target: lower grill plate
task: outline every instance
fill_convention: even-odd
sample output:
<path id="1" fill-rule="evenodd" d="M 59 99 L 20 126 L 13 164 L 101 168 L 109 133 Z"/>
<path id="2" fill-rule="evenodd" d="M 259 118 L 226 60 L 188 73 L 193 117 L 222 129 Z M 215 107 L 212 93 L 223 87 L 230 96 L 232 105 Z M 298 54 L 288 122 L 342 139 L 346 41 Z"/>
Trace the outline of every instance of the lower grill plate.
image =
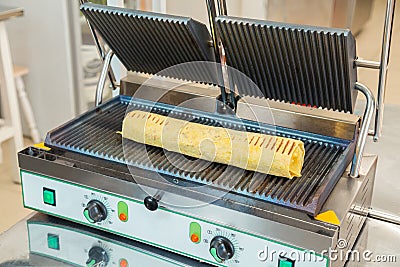
<path id="1" fill-rule="evenodd" d="M 143 145 L 130 141 L 125 146 L 125 156 L 121 136 L 117 132 L 121 130 L 123 121 L 127 108 L 145 110 L 168 115 L 168 106 L 153 106 L 142 100 L 131 101 L 131 97 L 119 96 L 99 107 L 86 113 L 47 134 L 45 144 L 54 149 L 66 150 L 97 158 L 122 164 L 126 164 L 176 178 L 209 185 L 225 191 L 229 190 L 234 193 L 280 205 L 305 212 L 312 215 L 316 215 L 350 162 L 354 149 L 354 143 L 348 141 L 277 127 L 275 135 L 302 140 L 305 144 L 306 156 L 301 178 L 290 179 L 268 175 L 264 175 L 231 167 L 226 171 L 226 165 L 199 160 L 194 161 L 197 169 L 201 163 L 207 166 L 202 172 L 190 172 L 191 166 L 185 166 L 184 170 L 170 163 L 169 159 L 180 154 L 165 151 L 161 148 L 146 146 L 147 149 L 143 149 Z M 185 114 L 185 119 L 200 123 L 234 128 L 234 125 L 229 123 L 229 119 L 221 119 L 217 116 L 211 118 L 190 114 Z M 268 127 L 262 128 L 256 127 L 250 123 L 245 125 L 248 131 L 253 131 L 269 133 Z M 174 110 L 174 117 L 182 116 Z"/>

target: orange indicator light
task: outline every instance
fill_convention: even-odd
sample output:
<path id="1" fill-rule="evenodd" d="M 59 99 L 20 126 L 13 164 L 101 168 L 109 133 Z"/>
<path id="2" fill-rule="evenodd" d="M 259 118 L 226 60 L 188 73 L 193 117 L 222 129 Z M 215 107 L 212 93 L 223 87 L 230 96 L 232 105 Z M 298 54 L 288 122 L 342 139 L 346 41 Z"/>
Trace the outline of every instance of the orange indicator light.
<path id="1" fill-rule="evenodd" d="M 129 265 L 127 260 L 125 259 L 120 259 L 119 264 L 120 267 L 128 267 L 128 265 Z"/>
<path id="2" fill-rule="evenodd" d="M 198 243 L 199 241 L 199 236 L 195 234 L 192 234 L 191 237 L 191 241 L 194 243 Z"/>
<path id="3" fill-rule="evenodd" d="M 119 215 L 119 219 L 124 222 L 127 221 L 127 217 L 126 214 L 122 213 Z"/>

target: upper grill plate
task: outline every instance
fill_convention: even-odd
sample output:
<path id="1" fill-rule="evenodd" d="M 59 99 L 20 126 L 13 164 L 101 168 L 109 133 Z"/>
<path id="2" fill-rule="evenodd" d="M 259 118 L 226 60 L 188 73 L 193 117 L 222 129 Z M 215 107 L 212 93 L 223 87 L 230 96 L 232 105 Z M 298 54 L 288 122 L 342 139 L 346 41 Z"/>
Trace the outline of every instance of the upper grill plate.
<path id="1" fill-rule="evenodd" d="M 222 16 L 216 19 L 216 30 L 224 45 L 228 65 L 239 70 L 248 76 L 258 87 L 260 91 L 254 90 L 252 86 L 236 80 L 239 95 L 261 96 L 271 99 L 284 101 L 290 103 L 307 105 L 348 112 L 353 112 L 356 96 L 355 83 L 357 79 L 357 73 L 354 61 L 356 57 L 356 51 L 355 40 L 350 31 L 346 30 L 306 26 L 232 17 Z"/>
<path id="2" fill-rule="evenodd" d="M 151 74 L 156 74 L 163 71 L 164 76 L 194 81 L 215 81 L 215 73 L 210 69 L 198 67 L 192 70 L 189 65 L 186 69 L 182 68 L 177 72 L 166 70 L 173 66 L 188 62 L 201 61 L 214 61 L 214 55 L 210 42 L 212 39 L 206 26 L 203 24 L 187 17 L 175 16 L 122 8 L 100 5 L 90 3 L 86 3 L 81 6 L 81 11 L 111 49 L 129 71 Z"/>

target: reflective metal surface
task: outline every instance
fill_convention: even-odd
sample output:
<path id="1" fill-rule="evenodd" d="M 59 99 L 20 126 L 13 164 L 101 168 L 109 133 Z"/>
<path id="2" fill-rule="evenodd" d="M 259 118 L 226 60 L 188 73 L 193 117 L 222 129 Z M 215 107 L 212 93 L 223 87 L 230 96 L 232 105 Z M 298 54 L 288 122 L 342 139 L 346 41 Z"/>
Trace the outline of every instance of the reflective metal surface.
<path id="1" fill-rule="evenodd" d="M 96 89 L 95 102 L 95 106 L 99 106 L 102 102 L 103 92 L 105 87 L 107 75 L 109 72 L 111 68 L 111 61 L 114 54 L 114 53 L 111 49 L 107 54 L 103 61 L 103 66 Z"/>
<path id="2" fill-rule="evenodd" d="M 383 266 L 392 267 L 399 266 L 400 258 L 400 251 L 397 244 L 400 244 L 400 226 L 374 219 L 367 219 L 366 223 L 356 244 L 353 250 L 370 255 L 371 260 L 361 258 L 360 261 L 352 261 L 347 264 L 346 267 L 372 267 Z M 394 256 L 394 262 L 380 262 L 376 261 L 376 256 Z"/>
<path id="3" fill-rule="evenodd" d="M 363 59 L 359 58 L 355 60 L 355 63 L 357 67 L 369 68 L 374 69 L 380 69 L 380 62 L 368 60 Z"/>
<path id="4" fill-rule="evenodd" d="M 250 120 L 254 118 L 254 114 L 265 114 L 266 110 L 270 110 L 276 125 L 292 129 L 297 129 L 303 131 L 349 140 L 353 140 L 357 139 L 360 117 L 352 114 L 332 111 L 331 110 L 311 108 L 258 98 L 250 97 L 242 97 L 238 103 L 236 115 L 241 118 Z M 267 122 L 268 118 L 258 117 L 260 122 Z"/>
<path id="5" fill-rule="evenodd" d="M 390 104 L 385 106 L 384 132 L 379 142 L 374 142 L 372 138 L 368 138 L 365 150 L 365 153 L 378 155 L 379 158 L 372 205 L 373 209 L 400 216 L 400 187 L 398 171 L 400 159 L 400 154 L 398 151 L 400 144 L 399 134 L 400 130 L 400 106 Z M 363 104 L 360 110 L 364 108 Z"/>
<path id="6" fill-rule="evenodd" d="M 72 266 L 94 266 L 92 267 L 119 266 L 186 267 L 206 267 L 211 265 L 203 263 L 152 247 L 127 239 L 52 217 L 37 213 L 33 213 L 22 221 L 13 226 L 11 229 L 0 235 L 0 267 L 20 267 L 35 266 L 39 267 Z M 103 262 L 99 258 L 102 254 L 89 254 L 93 248 L 100 250 L 105 257 Z"/>
<path id="7" fill-rule="evenodd" d="M 374 256 L 381 255 L 391 255 L 396 256 L 396 262 L 388 263 L 367 261 L 361 258 L 360 261 L 351 261 L 346 264 L 346 267 L 373 267 L 384 266 L 393 267 L 398 266 L 400 259 L 400 252 L 396 244 L 400 243 L 400 226 L 373 219 L 367 219 L 359 237 L 353 249 L 361 252 L 372 251 Z M 32 216 L 27 216 L 29 217 L 16 224 L 10 229 L 0 235 L 0 266 L 5 267 L 25 267 L 30 265 L 34 266 L 71 266 L 65 263 L 41 256 L 30 253 L 29 248 L 27 226 L 27 220 Z M 103 232 L 95 231 L 100 238 L 111 236 Z M 87 229 L 86 227 L 75 225 L 76 229 L 80 231 Z M 124 240 L 119 237 L 111 237 L 116 240 Z M 60 220 L 52 218 L 53 223 Z M 198 266 L 206 266 L 205 264 L 201 265 L 200 262 Z M 45 216 L 43 218 L 49 217 Z"/>
<path id="8" fill-rule="evenodd" d="M 400 225 L 400 216 L 396 216 L 395 214 L 390 213 L 377 210 L 372 208 L 369 213 L 369 217 L 373 219 L 384 221 L 395 224 Z"/>
<path id="9" fill-rule="evenodd" d="M 217 63 L 221 63 L 221 55 L 219 45 L 220 41 L 217 36 L 215 29 L 215 19 L 217 16 L 216 6 L 216 2 L 213 0 L 206 0 L 209 22 L 212 39 L 212 44 L 215 56 L 216 61 Z M 221 100 L 224 105 L 227 104 L 227 92 L 224 85 L 224 79 L 223 75 L 222 70 L 218 68 L 217 71 L 217 77 L 221 95 Z"/>
<path id="10" fill-rule="evenodd" d="M 236 116 L 243 119 L 250 120 L 254 120 L 256 114 L 272 114 L 275 125 L 287 128 L 349 140 L 353 140 L 357 139 L 359 129 L 360 117 L 352 114 L 322 109 L 311 108 L 258 98 L 252 97 L 242 97 L 237 104 Z M 198 84 L 189 84 L 181 85 L 178 81 L 170 79 L 157 79 L 142 75 L 130 74 L 121 80 L 121 94 L 129 96 L 133 96 L 151 101 L 157 101 L 170 105 L 179 106 L 187 102 L 191 104 L 190 108 L 212 113 L 216 113 L 217 99 L 219 95 L 219 90 L 215 87 Z M 259 115 L 257 118 L 260 123 L 272 123 L 271 117 L 264 117 Z M 198 98 L 198 102 L 193 100 Z"/>
<path id="11" fill-rule="evenodd" d="M 150 101 L 158 102 L 176 106 L 186 106 L 188 102 L 191 108 L 205 112 L 216 113 L 217 111 L 217 99 L 220 94 L 220 92 L 218 88 L 196 83 L 182 84 L 182 82 L 172 79 L 167 79 L 148 76 L 150 75 L 136 74 L 129 73 L 128 76 L 121 79 L 121 94 L 131 97 L 132 96 Z"/>
<path id="12" fill-rule="evenodd" d="M 226 0 L 217 0 L 219 8 L 219 14 L 222 15 L 227 15 L 228 13 Z"/>

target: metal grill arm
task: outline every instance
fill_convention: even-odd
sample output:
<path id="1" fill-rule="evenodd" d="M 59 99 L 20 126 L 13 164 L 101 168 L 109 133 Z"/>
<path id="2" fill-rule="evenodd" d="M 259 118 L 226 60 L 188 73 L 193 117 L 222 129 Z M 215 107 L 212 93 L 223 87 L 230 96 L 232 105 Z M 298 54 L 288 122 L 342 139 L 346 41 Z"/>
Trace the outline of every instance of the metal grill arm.
<path id="1" fill-rule="evenodd" d="M 366 107 L 361 126 L 359 136 L 357 143 L 355 152 L 352 163 L 350 174 L 351 177 L 355 178 L 359 177 L 360 168 L 366 141 L 371 121 L 375 108 L 375 100 L 373 95 L 370 89 L 366 86 L 362 84 L 357 82 L 355 88 L 357 90 L 361 92 L 365 95 L 366 99 Z"/>

